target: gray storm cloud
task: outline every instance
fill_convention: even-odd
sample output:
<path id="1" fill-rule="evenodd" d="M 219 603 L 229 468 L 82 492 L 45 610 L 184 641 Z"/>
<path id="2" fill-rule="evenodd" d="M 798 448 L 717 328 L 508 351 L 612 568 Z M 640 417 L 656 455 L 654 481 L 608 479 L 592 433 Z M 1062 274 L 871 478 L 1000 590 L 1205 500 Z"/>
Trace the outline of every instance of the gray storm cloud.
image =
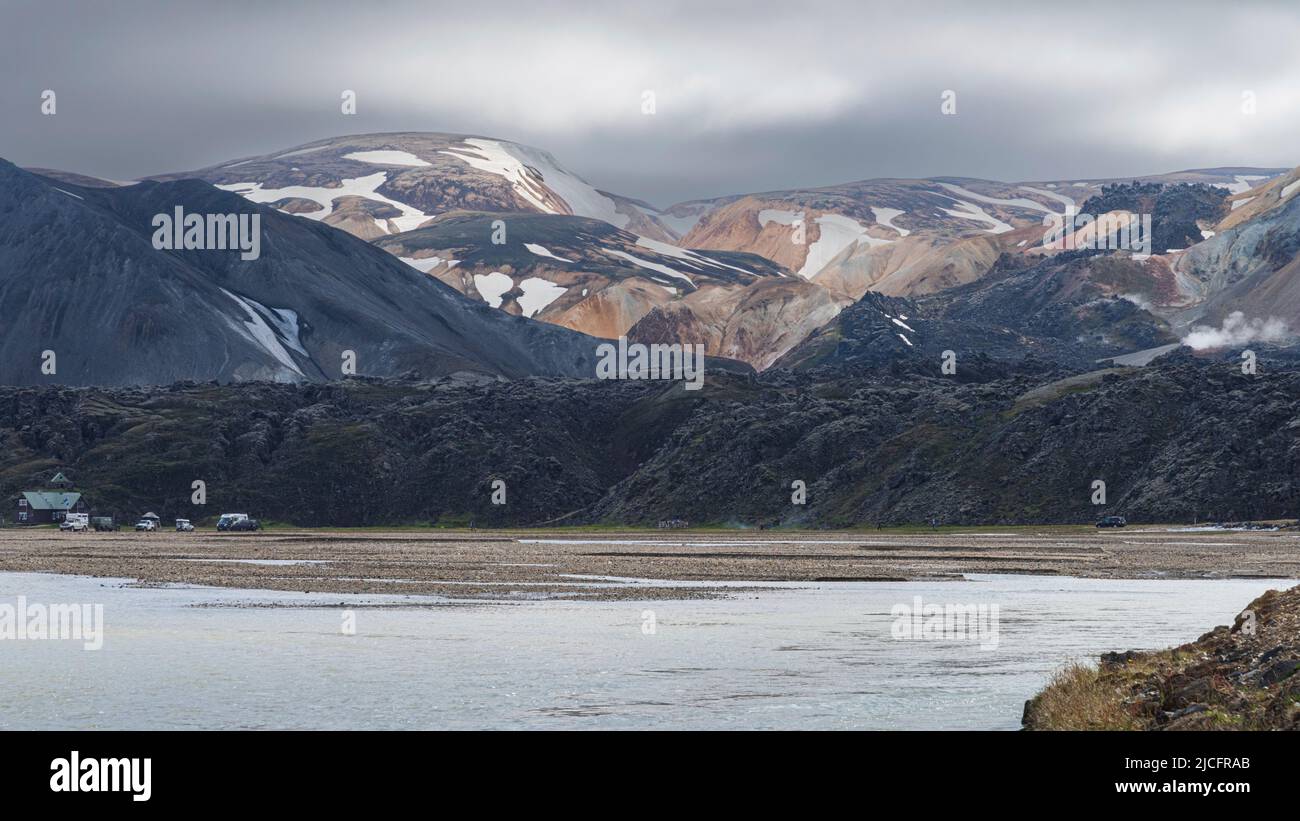
<path id="1" fill-rule="evenodd" d="M 1096 3 L 1063 8 L 1038 4 L 746 3 L 382 3 L 74 3 L 6 2 L 0 32 L 0 155 L 24 165 L 54 167 L 118 179 L 197 167 L 334 135 L 389 130 L 433 130 L 483 134 L 540 145 L 601 188 L 665 204 L 689 198 L 889 176 L 961 175 L 1013 179 L 1125 176 L 1212 165 L 1294 165 L 1300 102 L 1300 10 L 1293 4 Z M 48 87 L 60 95 L 57 117 L 40 116 L 40 92 Z M 337 102 L 343 88 L 357 91 L 358 115 L 342 117 Z M 942 116 L 939 96 L 947 89 L 957 92 L 957 115 Z M 654 114 L 642 113 L 646 91 L 654 93 Z M 1247 91 L 1255 102 L 1253 115 L 1242 109 Z"/>

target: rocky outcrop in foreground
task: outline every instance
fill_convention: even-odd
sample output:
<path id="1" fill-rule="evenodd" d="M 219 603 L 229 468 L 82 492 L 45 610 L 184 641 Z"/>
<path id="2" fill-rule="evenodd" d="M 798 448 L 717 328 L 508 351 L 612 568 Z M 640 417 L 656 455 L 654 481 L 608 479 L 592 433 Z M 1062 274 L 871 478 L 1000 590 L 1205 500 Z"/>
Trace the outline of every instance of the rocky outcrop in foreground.
<path id="1" fill-rule="evenodd" d="M 1300 730 L 1300 589 L 1299 585 L 1283 592 L 1269 590 L 1238 615 L 1232 626 L 1220 626 L 1191 643 L 1170 650 L 1102 654 L 1099 669 L 1075 665 L 1060 672 L 1045 690 L 1026 704 L 1022 725 L 1029 730 L 1110 729 L 1172 730 Z"/>

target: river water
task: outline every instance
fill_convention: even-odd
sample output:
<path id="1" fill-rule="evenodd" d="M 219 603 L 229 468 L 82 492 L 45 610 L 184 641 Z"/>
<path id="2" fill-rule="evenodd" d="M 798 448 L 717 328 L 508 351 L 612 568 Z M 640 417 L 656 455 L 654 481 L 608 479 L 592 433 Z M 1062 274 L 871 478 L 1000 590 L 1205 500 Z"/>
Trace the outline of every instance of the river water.
<path id="1" fill-rule="evenodd" d="M 421 596 L 361 596 L 185 587 L 139 588 L 123 580 L 0 572 L 0 611 L 23 595 L 28 603 L 102 603 L 103 647 L 87 651 L 82 640 L 0 640 L 0 729 L 393 729 L 476 728 L 728 729 L 1017 729 L 1024 701 L 1067 659 L 1090 660 L 1102 651 L 1164 647 L 1189 641 L 1232 618 L 1262 591 L 1295 582 L 1259 580 L 1104 580 L 1004 575 L 970 576 L 965 581 L 888 583 L 783 583 L 742 590 L 721 600 L 585 602 L 543 600 L 468 602 Z M 915 606 L 918 595 L 923 604 L 997 605 L 996 631 L 980 637 L 897 638 L 895 606 Z"/>

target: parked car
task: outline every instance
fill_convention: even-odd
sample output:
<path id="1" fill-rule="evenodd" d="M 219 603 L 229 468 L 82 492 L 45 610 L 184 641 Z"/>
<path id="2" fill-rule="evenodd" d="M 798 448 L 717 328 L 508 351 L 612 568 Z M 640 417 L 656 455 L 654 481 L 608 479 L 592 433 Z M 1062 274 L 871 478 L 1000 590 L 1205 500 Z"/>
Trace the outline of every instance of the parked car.
<path id="1" fill-rule="evenodd" d="M 1126 526 L 1126 520 L 1123 516 L 1112 515 L 1106 516 L 1097 522 L 1096 527 L 1101 528 L 1121 528 Z"/>
<path id="2" fill-rule="evenodd" d="M 248 532 L 260 529 L 260 522 L 244 513 L 226 513 L 220 517 L 217 524 L 218 531 L 235 532 Z"/>
<path id="3" fill-rule="evenodd" d="M 59 526 L 60 532 L 82 532 L 88 530 L 90 526 L 89 519 L 89 515 L 84 513 L 67 513 L 64 519 Z"/>
<path id="4" fill-rule="evenodd" d="M 194 525 L 187 519 L 176 519 L 176 532 L 191 532 L 195 530 Z"/>
<path id="5" fill-rule="evenodd" d="M 156 521 L 152 519 L 141 519 L 135 524 L 135 531 L 151 532 L 157 530 L 158 526 Z"/>
<path id="6" fill-rule="evenodd" d="M 121 529 L 121 525 L 116 523 L 112 516 L 97 516 L 91 517 L 90 522 L 91 527 L 96 531 L 115 531 Z"/>

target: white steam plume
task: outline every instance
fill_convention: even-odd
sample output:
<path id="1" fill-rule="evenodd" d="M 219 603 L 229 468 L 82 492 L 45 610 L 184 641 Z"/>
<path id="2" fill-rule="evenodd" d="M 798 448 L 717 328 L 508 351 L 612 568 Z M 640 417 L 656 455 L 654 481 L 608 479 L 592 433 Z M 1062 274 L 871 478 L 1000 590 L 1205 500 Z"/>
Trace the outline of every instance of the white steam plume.
<path id="1" fill-rule="evenodd" d="M 1242 312 L 1234 311 L 1224 319 L 1220 328 L 1203 325 L 1195 326 L 1189 334 L 1181 340 L 1183 344 L 1197 350 L 1234 346 L 1255 342 L 1283 342 L 1292 337 L 1285 321 L 1271 317 L 1266 320 L 1257 318 L 1248 320 Z"/>

